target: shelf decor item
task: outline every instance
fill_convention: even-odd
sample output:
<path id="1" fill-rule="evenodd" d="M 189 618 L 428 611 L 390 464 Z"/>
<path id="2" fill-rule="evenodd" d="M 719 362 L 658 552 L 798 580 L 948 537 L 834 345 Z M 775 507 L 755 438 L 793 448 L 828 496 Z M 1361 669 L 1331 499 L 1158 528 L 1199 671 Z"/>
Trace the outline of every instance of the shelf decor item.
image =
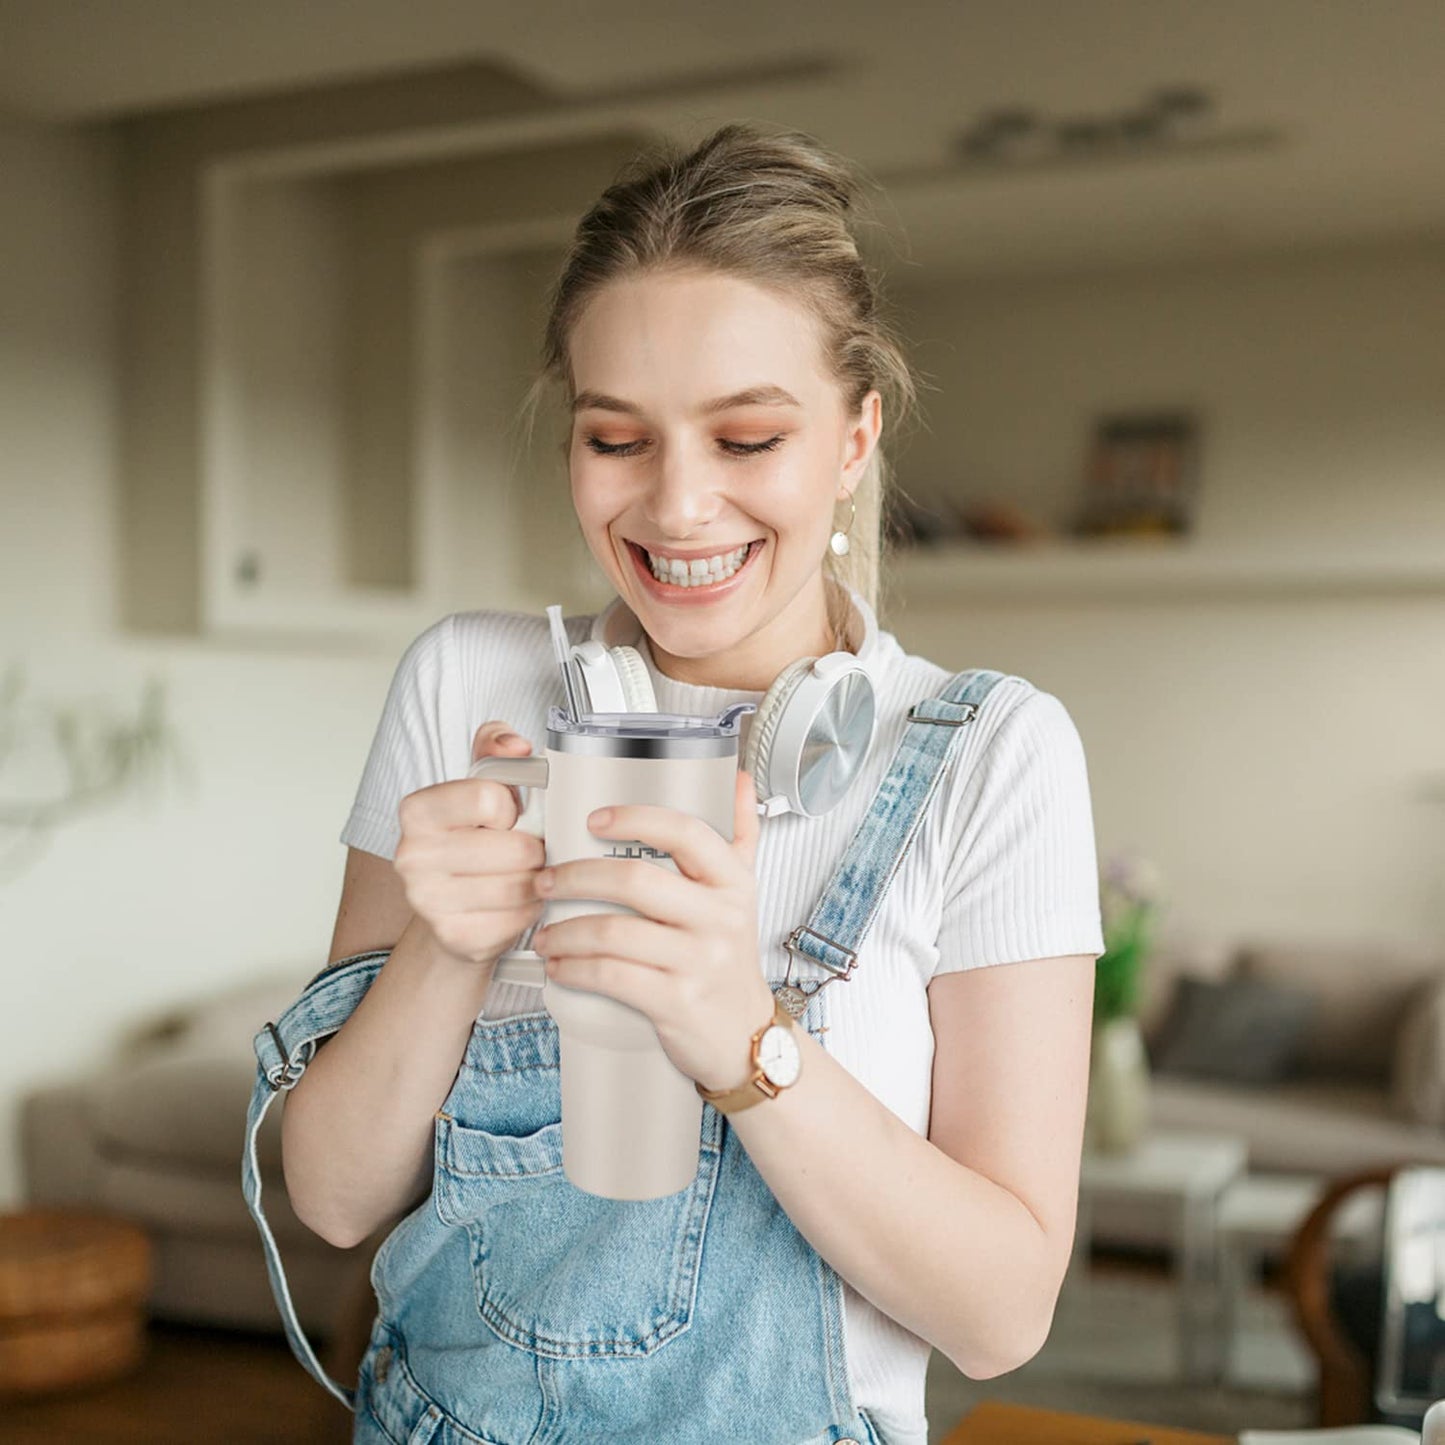
<path id="1" fill-rule="evenodd" d="M 1191 531 L 1198 482 L 1198 425 L 1192 416 L 1183 412 L 1104 416 L 1098 422 L 1089 458 L 1082 505 L 1074 528 L 1078 536 L 1138 535 L 1176 537 Z"/>
<path id="2" fill-rule="evenodd" d="M 897 485 L 890 493 L 884 505 L 883 525 L 887 543 L 891 549 L 908 551 L 938 546 L 954 540 L 959 535 L 959 520 L 953 504 L 946 498 L 923 500 L 914 497 Z"/>
<path id="3" fill-rule="evenodd" d="M 1105 951 L 1096 961 L 1089 1091 L 1086 1113 L 1086 1146 L 1098 1153 L 1127 1153 L 1135 1147 L 1147 1129 L 1149 1114 L 1149 1070 L 1137 1010 L 1157 907 L 1157 872 L 1145 859 L 1117 856 L 1103 870 L 1100 892 Z"/>

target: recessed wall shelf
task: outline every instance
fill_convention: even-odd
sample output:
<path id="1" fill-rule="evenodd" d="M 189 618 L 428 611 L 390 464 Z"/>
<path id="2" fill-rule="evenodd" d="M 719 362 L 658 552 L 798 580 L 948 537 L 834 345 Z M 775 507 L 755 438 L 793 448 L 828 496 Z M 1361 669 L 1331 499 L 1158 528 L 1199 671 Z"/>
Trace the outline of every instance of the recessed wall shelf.
<path id="1" fill-rule="evenodd" d="M 1438 553 L 1413 555 L 1397 550 L 1387 554 L 1316 549 L 1302 542 L 1288 551 L 1191 540 L 1082 539 L 1056 542 L 1000 545 L 959 542 L 895 551 L 887 565 L 897 589 L 921 601 L 954 598 L 1010 600 L 1099 599 L 1381 594 L 1445 594 L 1445 560 Z"/>

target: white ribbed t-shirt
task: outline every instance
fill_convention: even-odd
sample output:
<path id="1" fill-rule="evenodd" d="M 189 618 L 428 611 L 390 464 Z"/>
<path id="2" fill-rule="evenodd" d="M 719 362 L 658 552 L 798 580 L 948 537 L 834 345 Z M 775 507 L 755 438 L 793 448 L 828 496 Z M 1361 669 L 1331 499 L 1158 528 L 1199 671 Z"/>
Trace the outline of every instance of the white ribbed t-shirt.
<path id="1" fill-rule="evenodd" d="M 963 735 L 902 865 L 892 879 L 848 979 L 831 985 L 827 1050 L 913 1130 L 927 1136 L 934 1046 L 926 988 L 936 974 L 1059 955 L 1103 953 L 1103 945 L 1090 791 L 1081 740 L 1062 702 L 1018 676 L 1008 675 L 996 685 Z M 390 859 L 399 840 L 398 806 L 404 795 L 435 783 L 467 776 L 474 733 L 486 721 L 502 718 L 544 751 L 547 707 L 564 701 L 546 616 L 480 609 L 446 615 L 413 639 L 396 668 L 341 842 Z M 952 672 L 903 649 L 889 631 L 875 628 L 860 645 L 861 625 L 849 645 L 871 664 L 879 716 L 869 760 L 841 803 L 819 819 L 790 813 L 760 818 L 757 864 L 760 961 L 767 980 L 822 978 L 821 966 L 794 958 L 781 945 L 794 927 L 806 922 L 866 811 L 905 730 L 909 706 L 940 691 Z M 927 1445 L 924 1388 L 930 1345 L 875 1307 L 844 1280 L 848 1371 L 856 1405 L 869 1410 L 890 1445 Z M 660 673 L 635 617 L 618 598 L 601 613 L 565 618 L 570 640 L 628 641 L 640 651 L 662 711 L 715 715 L 735 700 L 761 702 L 764 693 L 687 684 Z M 483 1016 L 496 1017 L 541 1007 L 537 990 L 494 980 L 483 1004 Z"/>

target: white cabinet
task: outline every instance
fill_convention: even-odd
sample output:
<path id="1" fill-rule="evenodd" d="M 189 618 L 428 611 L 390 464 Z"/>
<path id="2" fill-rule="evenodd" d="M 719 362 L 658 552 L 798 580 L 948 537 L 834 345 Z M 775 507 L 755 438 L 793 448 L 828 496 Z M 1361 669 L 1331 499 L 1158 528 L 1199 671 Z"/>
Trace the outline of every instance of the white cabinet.
<path id="1" fill-rule="evenodd" d="M 592 606 L 604 583 L 577 531 L 555 411 L 543 408 L 529 446 L 517 412 L 538 365 L 545 298 L 579 215 L 650 133 L 568 134 L 499 149 L 485 121 L 468 132 L 378 134 L 334 144 L 277 132 L 265 114 L 219 109 L 149 120 L 124 135 L 120 602 L 124 627 L 255 645 L 397 647 L 449 610 Z"/>

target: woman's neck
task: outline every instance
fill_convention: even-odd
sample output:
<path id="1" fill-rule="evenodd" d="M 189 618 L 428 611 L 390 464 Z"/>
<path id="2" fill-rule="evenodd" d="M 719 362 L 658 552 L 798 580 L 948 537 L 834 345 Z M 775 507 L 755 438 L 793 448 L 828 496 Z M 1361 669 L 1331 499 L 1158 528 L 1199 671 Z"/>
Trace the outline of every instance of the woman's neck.
<path id="1" fill-rule="evenodd" d="M 839 640 L 821 591 L 808 605 L 782 613 L 763 630 L 722 653 L 699 657 L 677 656 L 665 650 L 648 634 L 647 641 L 654 665 L 662 675 L 683 684 L 764 693 L 787 666 L 799 657 L 814 657 L 841 650 L 855 650 L 847 641 Z M 817 639 L 811 648 L 799 648 L 796 639 L 803 636 Z"/>

